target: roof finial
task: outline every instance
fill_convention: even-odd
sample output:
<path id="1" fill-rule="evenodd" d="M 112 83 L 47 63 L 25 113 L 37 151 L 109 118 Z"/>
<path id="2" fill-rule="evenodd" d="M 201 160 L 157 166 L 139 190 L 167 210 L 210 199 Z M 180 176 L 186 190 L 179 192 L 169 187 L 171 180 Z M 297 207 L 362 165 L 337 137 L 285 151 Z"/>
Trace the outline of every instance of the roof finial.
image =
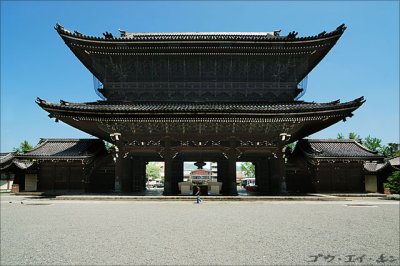
<path id="1" fill-rule="evenodd" d="M 118 30 L 120 33 L 121 34 L 120 37 L 126 37 L 126 31 L 121 29 L 118 29 Z"/>
<path id="2" fill-rule="evenodd" d="M 344 23 L 342 24 L 339 26 L 338 26 L 336 30 L 339 31 L 343 31 L 347 28 Z"/>
<path id="3" fill-rule="evenodd" d="M 104 37 L 107 39 L 113 39 L 114 38 L 112 34 L 113 33 L 110 33 L 106 31 L 107 32 L 103 33 Z"/>
<path id="4" fill-rule="evenodd" d="M 293 31 L 289 33 L 287 37 L 290 39 L 292 39 L 296 37 L 298 33 L 298 32 Z"/>
<path id="5" fill-rule="evenodd" d="M 57 31 L 64 30 L 64 27 L 62 26 L 58 23 L 56 23 L 55 28 Z"/>

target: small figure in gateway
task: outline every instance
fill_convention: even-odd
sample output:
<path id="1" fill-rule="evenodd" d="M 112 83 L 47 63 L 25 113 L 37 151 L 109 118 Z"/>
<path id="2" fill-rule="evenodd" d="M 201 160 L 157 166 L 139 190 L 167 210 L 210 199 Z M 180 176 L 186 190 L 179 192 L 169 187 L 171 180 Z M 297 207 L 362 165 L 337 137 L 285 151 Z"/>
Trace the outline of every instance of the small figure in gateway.
<path id="1" fill-rule="evenodd" d="M 203 200 L 200 198 L 201 192 L 200 187 L 198 186 L 196 186 L 196 190 L 197 190 L 195 195 L 197 196 L 196 201 L 197 205 L 198 204 Z"/>

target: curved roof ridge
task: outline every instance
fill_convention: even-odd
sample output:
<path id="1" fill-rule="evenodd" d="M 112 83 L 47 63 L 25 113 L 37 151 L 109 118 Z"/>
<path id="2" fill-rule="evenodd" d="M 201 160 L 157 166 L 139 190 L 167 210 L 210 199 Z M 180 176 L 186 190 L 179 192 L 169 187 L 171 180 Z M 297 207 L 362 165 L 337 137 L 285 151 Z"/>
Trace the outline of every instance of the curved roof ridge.
<path id="1" fill-rule="evenodd" d="M 373 151 L 366 147 L 367 146 L 362 145 L 362 143 L 357 141 L 354 141 L 356 145 L 357 145 L 361 148 L 365 150 L 374 154 L 378 154 L 378 153 L 377 151 Z"/>
<path id="2" fill-rule="evenodd" d="M 309 155 L 312 155 L 312 151 L 311 153 L 309 150 L 317 152 L 317 153 L 321 153 L 322 152 L 311 145 L 310 144 L 310 139 L 304 138 L 306 139 L 301 139 L 299 142 L 300 145 L 299 146 L 301 150 L 305 153 Z M 307 147 L 304 146 L 307 145 Z"/>
<path id="3" fill-rule="evenodd" d="M 290 105 L 339 105 L 343 105 L 355 103 L 365 103 L 364 97 L 360 97 L 353 100 L 343 103 L 338 100 L 327 102 L 308 102 L 302 101 L 280 102 L 222 102 L 196 102 L 172 101 L 168 102 L 162 101 L 137 101 L 133 102 L 117 101 L 105 101 L 85 102 L 81 103 L 75 102 L 68 102 L 64 100 L 60 100 L 60 104 L 47 101 L 40 98 L 36 99 L 36 103 L 41 104 L 60 106 L 66 106 L 73 105 L 77 106 L 88 105 L 111 105 L 121 106 L 138 105 L 148 105 L 155 104 L 164 106 L 169 105 L 195 105 L 200 106 L 205 105 L 209 106 L 221 104 L 228 105 L 251 106 L 267 106 Z"/>
<path id="4" fill-rule="evenodd" d="M 351 143 L 357 140 L 351 139 L 341 139 L 329 138 L 327 139 L 306 139 L 310 142 L 321 142 L 325 143 L 332 142 L 340 142 Z"/>
<path id="5" fill-rule="evenodd" d="M 121 35 L 120 37 L 115 37 L 110 33 L 107 32 L 103 33 L 104 37 L 97 37 L 83 34 L 75 30 L 74 32 L 69 31 L 58 23 L 56 23 L 55 28 L 59 34 L 66 34 L 75 37 L 94 40 L 112 40 L 117 41 L 121 40 L 125 41 L 127 40 L 144 39 L 155 40 L 164 38 L 168 40 L 172 40 L 171 37 L 177 36 L 181 38 L 188 37 L 209 37 L 213 40 L 215 40 L 219 37 L 224 38 L 229 37 L 233 37 L 236 39 L 240 37 L 245 38 L 253 38 L 262 40 L 266 38 L 271 41 L 301 41 L 306 40 L 321 39 L 341 34 L 346 30 L 345 24 L 342 24 L 334 30 L 330 32 L 322 31 L 321 33 L 314 35 L 301 37 L 297 37 L 297 32 L 293 31 L 285 36 L 276 36 L 270 32 L 145 32 L 147 33 L 139 32 L 134 33 L 129 31 L 129 35 L 134 37 L 127 37 L 126 32 L 121 30 L 120 29 Z M 122 37 L 122 33 L 126 34 Z"/>
<path id="6" fill-rule="evenodd" d="M 100 152 L 102 148 L 102 140 L 95 138 L 86 138 L 80 139 L 76 138 L 58 138 L 48 139 L 42 138 L 39 143 L 35 148 L 28 152 L 23 154 L 18 154 L 18 158 L 34 158 L 38 159 L 55 158 L 70 158 L 75 159 L 86 158 L 94 156 Z"/>
<path id="7" fill-rule="evenodd" d="M 372 158 L 381 159 L 384 157 L 375 152 L 370 150 L 361 144 L 359 140 L 353 139 L 304 139 L 301 143 L 300 149 L 310 157 L 319 158 Z M 311 151 L 317 151 L 314 153 Z"/>
<path id="8" fill-rule="evenodd" d="M 43 139 L 48 141 L 49 142 L 55 142 L 59 141 L 70 142 L 85 141 L 100 140 L 96 138 L 43 138 Z"/>
<path id="9" fill-rule="evenodd" d="M 137 113 L 152 112 L 150 113 L 165 112 L 171 113 L 174 112 L 195 112 L 199 111 L 212 113 L 215 112 L 227 112 L 232 113 L 237 112 L 242 113 L 246 112 L 261 113 L 268 115 L 280 114 L 283 112 L 294 114 L 298 114 L 322 111 L 338 111 L 342 110 L 353 111 L 363 104 L 361 101 L 356 100 L 344 103 L 315 103 L 293 102 L 279 103 L 251 102 L 236 103 L 224 102 L 205 102 L 197 103 L 175 102 L 143 102 L 111 103 L 98 104 L 97 102 L 65 105 L 63 104 L 52 103 L 42 100 L 36 102 L 44 109 L 51 109 L 54 111 L 58 110 L 84 112 L 89 114 L 105 112 L 103 114 L 110 115 L 112 111 L 115 115 L 125 115 L 131 113 Z M 51 111 L 49 117 L 54 117 Z"/>
<path id="10" fill-rule="evenodd" d="M 6 153 L 1 153 L 0 158 L 0 164 L 3 164 L 13 159 L 14 158 L 15 152 L 10 152 Z"/>
<path id="11" fill-rule="evenodd" d="M 43 138 L 40 138 L 40 139 L 37 145 L 30 150 L 24 153 L 17 153 L 17 155 L 25 155 L 32 152 L 37 150 L 42 147 L 47 143 L 47 140 Z"/>
<path id="12" fill-rule="evenodd" d="M 13 161 L 13 164 L 20 169 L 23 170 L 31 168 L 36 162 L 32 161 L 22 161 L 17 159 Z"/>

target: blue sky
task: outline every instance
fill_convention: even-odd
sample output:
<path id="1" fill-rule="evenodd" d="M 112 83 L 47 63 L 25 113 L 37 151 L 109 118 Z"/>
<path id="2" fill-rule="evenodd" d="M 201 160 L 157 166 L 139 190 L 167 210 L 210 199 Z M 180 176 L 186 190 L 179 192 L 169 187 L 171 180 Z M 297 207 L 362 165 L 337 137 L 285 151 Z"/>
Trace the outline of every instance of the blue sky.
<path id="1" fill-rule="evenodd" d="M 108 31 L 118 35 L 118 28 L 133 32 L 176 31 L 271 31 L 280 27 L 282 36 L 294 30 L 301 36 L 315 35 L 325 30 L 331 31 L 344 22 L 347 26 L 347 30 L 334 48 L 309 75 L 307 92 L 301 100 L 319 102 L 328 102 L 339 99 L 343 102 L 363 96 L 368 100 L 347 122 L 342 122 L 309 137 L 316 138 L 336 138 L 338 132 L 345 134 L 355 132 L 364 137 L 368 135 L 380 138 L 384 144 L 391 142 L 399 142 L 399 1 L 332 1 L 328 2 L 310 1 L 292 1 L 288 2 L 260 1 L 251 2 L 229 1 L 214 2 L 210 1 L 149 1 L 145 2 L 135 1 L 61 1 L 1 1 L 1 152 L 10 151 L 25 139 L 35 146 L 40 138 L 85 138 L 90 136 L 61 122 L 57 123 L 35 104 L 36 96 L 52 102 L 57 102 L 61 99 L 73 102 L 97 101 L 99 97 L 94 93 L 92 76 L 65 45 L 54 29 L 57 22 L 72 31 L 77 30 L 87 35 L 102 36 L 103 32 Z"/>

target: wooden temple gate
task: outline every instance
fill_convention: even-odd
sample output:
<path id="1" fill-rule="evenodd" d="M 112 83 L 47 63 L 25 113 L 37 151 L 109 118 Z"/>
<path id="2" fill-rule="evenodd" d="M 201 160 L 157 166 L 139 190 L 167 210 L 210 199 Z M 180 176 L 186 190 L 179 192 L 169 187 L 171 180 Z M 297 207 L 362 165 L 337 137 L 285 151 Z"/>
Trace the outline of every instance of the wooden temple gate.
<path id="1" fill-rule="evenodd" d="M 284 146 L 352 116 L 352 112 L 363 104 L 363 97 L 349 102 L 311 103 L 296 100 L 302 89 L 297 86 L 334 46 L 345 30 L 345 26 L 341 25 L 331 32 L 323 32 L 314 36 L 298 38 L 296 31 L 282 37 L 278 32 L 248 33 L 244 32 L 204 33 L 133 33 L 121 32 L 120 38 L 108 33 L 101 38 L 84 35 L 78 32 L 71 32 L 57 24 L 55 28 L 66 44 L 95 77 L 104 85 L 96 90 L 105 100 L 89 103 L 72 103 L 61 100 L 58 105 L 38 98 L 37 103 L 54 118 L 108 142 L 115 144 L 118 149 L 115 159 L 115 190 L 121 192 L 142 191 L 145 187 L 145 166 L 147 161 L 165 161 L 165 195 L 178 194 L 178 184 L 183 178 L 183 160 L 209 160 L 218 162 L 218 178 L 222 183 L 222 194 L 227 195 L 236 195 L 236 161 L 254 161 L 256 168 L 256 180 L 260 193 L 286 193 Z"/>

